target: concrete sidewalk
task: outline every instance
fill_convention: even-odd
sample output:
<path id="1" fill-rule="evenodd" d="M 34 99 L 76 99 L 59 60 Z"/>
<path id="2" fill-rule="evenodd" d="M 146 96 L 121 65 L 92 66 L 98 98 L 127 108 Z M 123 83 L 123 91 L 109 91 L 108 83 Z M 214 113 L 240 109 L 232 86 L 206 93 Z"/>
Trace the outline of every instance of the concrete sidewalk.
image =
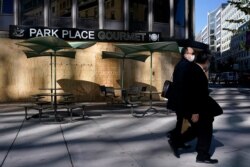
<path id="1" fill-rule="evenodd" d="M 165 133 L 174 127 L 175 123 L 175 113 L 167 114 L 164 106 L 157 105 L 157 108 L 160 112 L 156 114 L 149 114 L 142 118 L 136 118 L 131 116 L 129 108 L 109 107 L 98 104 L 89 104 L 86 109 L 90 116 L 85 120 L 78 120 L 71 123 L 58 124 L 45 122 L 41 123 L 35 117 L 28 120 L 24 120 L 24 109 L 13 104 L 0 104 L 0 163 L 1 167 L 92 167 L 169 167 L 177 166 L 194 167 L 205 167 L 209 166 L 224 167 L 248 167 L 250 163 L 250 111 L 249 103 L 250 97 L 248 89 L 226 88 L 216 88 L 211 95 L 220 103 L 224 110 L 224 115 L 215 118 L 214 127 L 214 138 L 211 149 L 212 157 L 219 159 L 219 163 L 214 165 L 206 164 L 199 164 L 195 162 L 196 155 L 195 148 L 195 140 L 191 143 L 193 147 L 182 152 L 180 159 L 175 158 L 172 153 L 166 138 Z M 148 108 L 143 106 L 135 109 L 138 111 L 142 111 Z"/>

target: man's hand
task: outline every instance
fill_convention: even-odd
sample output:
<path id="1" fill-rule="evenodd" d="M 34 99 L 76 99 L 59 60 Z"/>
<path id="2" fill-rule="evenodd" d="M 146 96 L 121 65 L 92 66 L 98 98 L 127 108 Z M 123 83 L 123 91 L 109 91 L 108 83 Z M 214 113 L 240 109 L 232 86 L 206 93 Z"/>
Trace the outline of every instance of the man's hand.
<path id="1" fill-rule="evenodd" d="M 191 117 L 192 122 L 196 123 L 197 121 L 198 123 L 199 118 L 199 114 L 192 114 L 192 119 Z"/>

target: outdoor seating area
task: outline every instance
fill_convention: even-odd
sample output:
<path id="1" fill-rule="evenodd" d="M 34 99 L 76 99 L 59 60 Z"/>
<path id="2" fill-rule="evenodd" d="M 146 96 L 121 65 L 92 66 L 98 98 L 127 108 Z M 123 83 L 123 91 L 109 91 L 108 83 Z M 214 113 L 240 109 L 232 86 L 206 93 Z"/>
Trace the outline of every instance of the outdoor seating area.
<path id="1" fill-rule="evenodd" d="M 62 110 L 64 111 L 66 110 L 68 116 L 70 116 L 70 120 L 72 123 L 73 119 L 72 116 L 74 111 L 79 110 L 80 110 L 80 114 L 83 119 L 84 119 L 85 113 L 84 109 L 85 105 L 78 103 L 74 101 L 74 97 L 72 93 L 64 92 L 60 92 L 56 93 L 54 92 L 55 90 L 50 88 L 48 89 L 43 89 L 45 88 L 39 90 L 50 90 L 50 93 L 39 93 L 31 96 L 31 100 L 32 99 L 30 103 L 23 106 L 25 111 L 25 118 L 26 120 L 30 119 L 28 112 L 32 110 L 38 111 L 38 116 L 40 124 L 44 115 L 53 115 L 54 117 L 55 122 L 59 122 L 62 121 L 59 116 Z M 62 91 L 62 89 L 58 88 L 56 89 Z M 61 97 L 60 101 L 57 97 Z M 48 99 L 51 101 L 45 100 L 43 99 Z M 31 117 L 34 116 L 33 114 Z"/>
<path id="2" fill-rule="evenodd" d="M 144 95 L 144 91 L 145 93 L 147 89 L 147 86 L 130 86 L 127 90 L 127 96 L 129 100 L 129 101 L 133 102 L 134 101 L 139 101 L 146 100 Z"/>
<path id="3" fill-rule="evenodd" d="M 108 86 L 110 87 L 108 87 L 104 85 L 101 85 L 99 86 L 100 90 L 100 95 L 104 97 L 107 104 L 117 104 L 122 103 L 122 100 L 120 96 L 116 95 L 115 90 L 115 88 L 113 87 Z"/>
<path id="4" fill-rule="evenodd" d="M 117 105 L 126 107 L 130 108 L 130 112 L 132 116 L 145 116 L 150 110 L 156 113 L 158 112 L 156 108 L 153 107 L 153 101 L 151 97 L 150 98 L 150 94 L 155 95 L 159 95 L 163 92 L 153 92 L 147 91 L 147 86 L 143 86 L 133 85 L 128 88 L 116 88 L 103 85 L 99 85 L 100 90 L 100 94 L 104 97 L 107 104 L 108 105 Z M 135 111 L 135 108 L 141 106 L 148 106 L 149 104 L 149 109 L 142 111 Z M 158 102 L 162 103 L 166 103 L 166 100 L 158 100 Z M 167 109 L 166 110 L 166 114 L 167 113 L 171 112 Z M 118 96 L 118 92 L 120 92 L 119 94 Z"/>
<path id="5" fill-rule="evenodd" d="M 130 102 L 141 101 L 144 96 L 143 92 L 145 92 L 147 88 L 146 86 L 131 86 L 128 88 L 116 88 L 108 86 L 102 85 L 100 85 L 99 88 L 100 88 L 100 92 L 101 96 L 105 97 L 107 104 L 128 103 Z M 119 95 L 116 94 L 118 94 L 117 92 L 119 91 Z"/>
<path id="6" fill-rule="evenodd" d="M 130 108 L 130 113 L 134 116 L 136 116 L 135 108 L 141 106 L 149 105 L 151 111 L 152 107 L 153 95 L 158 95 L 159 93 L 152 83 L 153 79 L 152 57 L 154 52 L 171 52 L 179 55 L 179 48 L 177 43 L 172 41 L 166 42 L 156 42 L 145 44 L 112 44 L 121 51 L 116 52 L 102 51 L 101 53 L 102 59 L 121 59 L 119 87 L 114 87 L 115 83 L 113 82 L 104 82 L 110 85 L 103 85 L 100 83 L 92 81 L 92 85 L 100 85 L 100 94 L 108 105 L 119 105 Z M 72 121 L 73 112 L 78 111 L 78 115 L 84 118 L 85 116 L 85 105 L 81 105 L 85 101 L 75 101 L 75 97 L 72 90 L 65 92 L 63 91 L 62 86 L 58 82 L 57 71 L 60 67 L 58 63 L 57 57 L 64 57 L 68 59 L 75 59 L 77 50 L 82 50 L 90 47 L 96 44 L 96 42 L 84 42 L 80 41 L 76 42 L 68 42 L 62 39 L 52 36 L 46 36 L 42 37 L 38 37 L 30 38 L 20 42 L 16 43 L 19 46 L 24 47 L 23 52 L 27 58 L 45 57 L 49 57 L 50 67 L 50 74 L 46 80 L 50 79 L 50 82 L 45 84 L 48 88 L 39 88 L 39 93 L 32 94 L 30 104 L 24 106 L 25 114 L 25 118 L 29 119 L 30 110 L 36 110 L 40 123 L 47 117 L 53 115 L 55 122 L 61 122 L 65 116 L 61 117 L 62 113 L 61 110 L 66 111 L 70 117 L 70 121 Z M 150 56 L 150 83 L 140 82 L 140 84 L 135 84 L 131 81 L 125 85 L 124 78 L 125 68 L 125 60 L 131 60 L 144 63 Z M 80 89 L 84 91 L 85 95 L 88 95 L 93 87 L 87 87 L 86 89 L 81 87 Z M 142 115 L 146 115 L 150 111 L 146 110 Z M 60 78 L 64 80 L 69 78 Z M 58 89 L 58 83 L 60 86 Z"/>
<path id="7" fill-rule="evenodd" d="M 73 122 L 73 115 L 79 117 L 84 120 L 87 115 L 86 112 L 86 107 L 89 107 L 83 102 L 75 102 L 73 94 L 69 92 L 65 92 L 60 88 L 56 88 L 56 93 L 54 88 L 40 88 L 41 93 L 38 93 L 31 96 L 31 101 L 27 104 L 23 105 L 25 115 L 25 119 L 28 120 L 35 117 L 38 118 L 40 123 L 50 120 L 51 121 L 60 123 L 64 120 L 69 118 L 69 122 Z M 117 106 L 118 107 L 123 107 L 124 109 L 129 108 L 130 110 L 130 114 L 135 117 L 142 117 L 146 115 L 150 111 L 140 110 L 142 109 L 136 110 L 134 109 L 140 107 L 145 108 L 145 106 L 152 105 L 152 101 L 148 95 L 151 92 L 147 91 L 147 86 L 143 86 L 133 85 L 128 88 L 115 88 L 110 86 L 100 85 L 99 87 L 101 96 L 104 97 L 107 106 L 113 107 Z M 157 101 L 161 103 L 165 103 L 165 101 Z M 166 112 L 168 115 L 169 111 L 166 108 Z"/>

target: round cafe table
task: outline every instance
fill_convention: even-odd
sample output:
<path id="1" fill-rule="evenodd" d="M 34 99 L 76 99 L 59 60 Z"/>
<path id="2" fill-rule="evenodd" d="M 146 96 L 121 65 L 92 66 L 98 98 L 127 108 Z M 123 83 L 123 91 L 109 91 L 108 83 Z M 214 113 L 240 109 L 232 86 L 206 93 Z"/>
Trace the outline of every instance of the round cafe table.
<path id="1" fill-rule="evenodd" d="M 55 100 L 50 102 L 52 103 L 51 104 L 54 111 L 55 116 L 55 120 L 57 120 L 57 107 L 58 109 L 57 97 L 61 96 L 64 97 L 68 97 L 74 95 L 71 93 L 64 92 L 61 92 L 57 93 L 40 93 L 35 95 L 39 97 L 43 97 L 47 96 L 52 97 L 50 98 Z"/>

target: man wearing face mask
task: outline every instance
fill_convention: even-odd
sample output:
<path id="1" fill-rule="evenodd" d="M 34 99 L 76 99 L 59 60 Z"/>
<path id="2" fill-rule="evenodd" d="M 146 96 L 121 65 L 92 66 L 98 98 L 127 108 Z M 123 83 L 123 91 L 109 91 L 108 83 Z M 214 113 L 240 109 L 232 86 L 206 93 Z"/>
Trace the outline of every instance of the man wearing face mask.
<path id="1" fill-rule="evenodd" d="M 175 128 L 166 134 L 170 138 L 168 142 L 169 142 L 170 146 L 173 151 L 175 156 L 178 158 L 180 157 L 178 150 L 180 148 L 187 148 L 190 146 L 185 145 L 180 139 L 184 116 L 183 113 L 185 113 L 185 108 L 183 104 L 186 102 L 185 95 L 185 91 L 184 89 L 185 85 L 184 79 L 187 74 L 186 75 L 187 71 L 192 61 L 193 62 L 195 58 L 194 51 L 191 47 L 183 47 L 181 51 L 181 59 L 177 64 L 175 67 L 173 74 L 173 85 L 172 83 L 173 92 L 169 98 L 168 97 L 167 108 L 172 110 L 176 112 L 177 119 Z"/>
<path id="2" fill-rule="evenodd" d="M 209 95 L 208 83 L 208 79 L 206 73 L 209 67 L 211 55 L 207 53 L 199 53 L 196 58 L 196 63 L 191 63 L 187 70 L 187 72 L 184 78 L 185 88 L 185 95 L 186 103 L 184 103 L 185 108 L 183 116 L 188 120 L 191 125 L 187 131 L 180 136 L 180 140 L 184 143 L 193 139 L 197 136 L 197 142 L 196 149 L 197 153 L 196 162 L 201 163 L 207 163 L 211 164 L 218 163 L 218 159 L 211 159 L 211 155 L 209 154 L 210 144 L 211 146 L 213 127 L 213 123 L 214 117 L 219 115 L 223 113 L 221 108 L 216 101 L 212 99 Z"/>

